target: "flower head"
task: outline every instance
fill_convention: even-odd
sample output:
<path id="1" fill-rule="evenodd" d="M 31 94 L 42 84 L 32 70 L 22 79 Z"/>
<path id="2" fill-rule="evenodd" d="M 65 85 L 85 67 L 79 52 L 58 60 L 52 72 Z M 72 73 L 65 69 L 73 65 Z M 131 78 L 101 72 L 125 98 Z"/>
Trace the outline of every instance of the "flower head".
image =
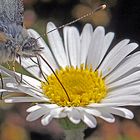
<path id="1" fill-rule="evenodd" d="M 133 112 L 123 107 L 131 105 L 134 106 L 140 105 L 140 71 L 139 67 L 140 59 L 140 52 L 129 54 L 138 47 L 138 43 L 129 43 L 129 39 L 124 39 L 117 44 L 107 53 L 114 37 L 114 33 L 110 32 L 106 34 L 104 28 L 99 26 L 93 31 L 91 24 L 86 24 L 81 34 L 78 31 L 75 27 L 64 27 L 63 34 L 63 40 L 57 30 L 48 34 L 49 48 L 41 38 L 37 41 L 45 50 L 36 58 L 22 59 L 21 64 L 26 70 L 32 74 L 35 78 L 23 74 L 23 79 L 21 84 L 17 84 L 14 79 L 15 75 L 20 79 L 20 74 L 8 70 L 0 66 L 1 70 L 13 78 L 13 83 L 7 83 L 6 86 L 12 91 L 22 92 L 27 96 L 21 97 L 12 97 L 5 99 L 5 102 L 31 102 L 37 103 L 28 109 L 29 114 L 27 117 L 27 121 L 32 121 L 42 117 L 41 121 L 43 125 L 46 125 L 54 118 L 58 119 L 67 117 L 73 124 L 78 124 L 82 121 L 88 126 L 92 128 L 96 126 L 96 117 L 99 117 L 111 123 L 115 121 L 114 115 L 118 115 L 129 119 L 133 119 Z M 53 23 L 48 23 L 47 28 L 48 32 L 56 27 Z M 29 29 L 29 33 L 34 37 L 38 39 L 39 35 L 34 31 Z"/>

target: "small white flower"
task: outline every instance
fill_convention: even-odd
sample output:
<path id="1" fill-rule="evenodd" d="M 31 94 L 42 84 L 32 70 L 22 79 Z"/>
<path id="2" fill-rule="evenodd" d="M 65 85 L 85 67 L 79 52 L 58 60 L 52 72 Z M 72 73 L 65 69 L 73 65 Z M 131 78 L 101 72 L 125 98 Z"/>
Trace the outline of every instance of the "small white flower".
<path id="1" fill-rule="evenodd" d="M 101 118 L 111 123 L 115 121 L 114 115 L 122 116 L 129 119 L 133 119 L 133 113 L 122 106 L 135 106 L 140 105 L 140 70 L 139 66 L 140 60 L 140 53 L 139 51 L 133 54 L 129 54 L 139 46 L 135 43 L 129 43 L 129 39 L 125 39 L 121 41 L 111 49 L 107 55 L 109 47 L 114 37 L 114 33 L 110 32 L 106 34 L 104 28 L 99 26 L 93 31 L 91 24 L 86 24 L 81 34 L 78 31 L 75 27 L 64 27 L 63 32 L 63 41 L 57 30 L 48 34 L 48 38 L 50 49 L 41 38 L 38 41 L 41 47 L 45 47 L 42 53 L 42 57 L 48 62 L 55 73 L 55 75 L 42 58 L 40 56 L 40 64 L 42 71 L 46 78 L 44 79 L 41 75 L 39 67 L 36 58 L 28 59 L 23 58 L 21 64 L 26 70 L 32 74 L 35 78 L 23 75 L 23 79 L 22 84 L 16 84 L 15 78 L 15 73 L 0 66 L 0 69 L 5 73 L 9 75 L 13 81 L 6 84 L 6 85 L 10 90 L 23 92 L 27 96 L 21 97 L 11 97 L 4 100 L 8 103 L 19 102 L 31 102 L 38 103 L 28 109 L 29 114 L 27 117 L 27 121 L 33 121 L 41 117 L 41 124 L 46 125 L 54 118 L 63 118 L 68 117 L 72 123 L 77 124 L 83 121 L 88 126 L 92 128 L 96 127 L 96 117 Z M 47 32 L 57 27 L 52 23 L 48 23 L 47 28 Z M 28 31 L 33 37 L 38 38 L 39 34 L 32 30 Z M 20 79 L 20 74 L 16 73 L 16 77 Z"/>

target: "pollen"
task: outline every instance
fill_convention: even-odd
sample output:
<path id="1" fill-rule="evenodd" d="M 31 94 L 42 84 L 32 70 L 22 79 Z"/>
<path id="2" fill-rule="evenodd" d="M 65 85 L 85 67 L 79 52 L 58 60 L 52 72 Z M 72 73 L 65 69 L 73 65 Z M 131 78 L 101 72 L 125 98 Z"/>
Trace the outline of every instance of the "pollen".
<path id="1" fill-rule="evenodd" d="M 76 107 L 81 106 L 83 107 L 88 105 L 91 103 L 99 103 L 107 94 L 107 87 L 106 87 L 104 79 L 102 79 L 101 74 L 100 75 L 98 71 L 93 71 L 91 67 L 86 67 L 85 69 L 83 65 L 81 65 L 80 68 L 69 67 L 63 68 L 47 77 L 48 81 L 46 82 L 42 82 L 42 89 L 44 94 L 49 98 L 51 102 L 56 104 L 60 106 Z M 56 78 L 55 74 L 58 76 L 59 80 Z M 60 82 L 58 82 L 61 81 L 61 85 Z"/>

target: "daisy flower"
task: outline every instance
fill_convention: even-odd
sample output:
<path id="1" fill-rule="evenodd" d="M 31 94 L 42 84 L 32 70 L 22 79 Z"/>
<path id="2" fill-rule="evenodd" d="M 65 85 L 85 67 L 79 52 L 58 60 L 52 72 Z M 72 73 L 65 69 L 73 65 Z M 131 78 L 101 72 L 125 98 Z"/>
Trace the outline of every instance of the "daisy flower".
<path id="1" fill-rule="evenodd" d="M 108 122 L 113 123 L 115 120 L 114 114 L 129 119 L 133 119 L 133 113 L 123 106 L 136 106 L 140 105 L 140 70 L 139 66 L 140 60 L 140 52 L 130 53 L 138 47 L 138 43 L 130 43 L 128 39 L 124 39 L 117 44 L 109 51 L 110 46 L 114 37 L 114 33 L 110 32 L 106 34 L 104 28 L 100 26 L 94 30 L 90 24 L 86 24 L 81 33 L 74 27 L 64 27 L 63 32 L 63 39 L 57 30 L 54 31 L 48 34 L 49 48 L 41 37 L 38 41 L 39 45 L 44 48 L 43 53 L 37 57 L 39 58 L 22 58 L 21 65 L 29 72 L 33 75 L 33 77 L 25 75 L 22 76 L 22 84 L 16 84 L 15 76 L 20 80 L 20 75 L 0 66 L 1 71 L 9 76 L 9 80 L 13 82 L 7 82 L 3 79 L 6 84 L 6 86 L 10 92 L 22 92 L 26 96 L 10 97 L 4 100 L 8 103 L 27 102 L 36 103 L 27 109 L 28 114 L 27 119 L 29 121 L 33 121 L 41 117 L 41 123 L 45 125 L 49 124 L 52 119 L 62 119 L 66 118 L 72 123 L 77 125 L 83 122 L 89 127 L 94 128 L 97 123 L 96 118 L 98 117 Z M 28 31 L 32 37 L 38 38 L 39 34 L 33 30 L 28 30 Z M 47 26 L 47 32 L 56 28 L 54 24 L 50 22 Z"/>

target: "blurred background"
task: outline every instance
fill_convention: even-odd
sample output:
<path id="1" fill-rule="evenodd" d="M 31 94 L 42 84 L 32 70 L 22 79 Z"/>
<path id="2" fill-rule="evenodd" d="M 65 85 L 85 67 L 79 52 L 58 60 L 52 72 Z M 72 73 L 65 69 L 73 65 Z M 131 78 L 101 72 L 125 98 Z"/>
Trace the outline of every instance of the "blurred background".
<path id="1" fill-rule="evenodd" d="M 114 44 L 124 38 L 128 38 L 140 44 L 140 2 L 137 0 L 77 0 L 24 0 L 25 9 L 24 16 L 24 24 L 26 28 L 32 28 L 41 34 L 44 34 L 47 22 L 51 21 L 55 23 L 57 27 L 78 18 L 87 13 L 91 11 L 98 6 L 105 3 L 108 7 L 104 10 L 97 12 L 97 13 L 78 22 L 72 25 L 78 27 L 79 32 L 87 22 L 91 23 L 95 27 L 101 25 L 105 27 L 107 32 L 111 31 L 115 32 Z M 27 114 L 26 110 L 31 104 L 5 104 L 0 100 L 0 140 L 61 140 L 63 135 L 63 131 L 59 125 L 54 120 L 52 123 L 45 127 L 40 124 L 40 120 L 32 122 L 26 122 L 25 118 Z M 89 129 L 89 128 L 85 130 L 85 138 L 88 140 L 140 140 L 140 111 L 139 107 L 133 107 L 129 109 L 134 110 L 135 118 L 132 120 L 128 120 L 118 117 L 117 117 L 115 124 L 110 124 L 103 121 L 99 119 L 97 128 L 93 129 Z M 45 36 L 44 39 L 47 41 Z"/>

